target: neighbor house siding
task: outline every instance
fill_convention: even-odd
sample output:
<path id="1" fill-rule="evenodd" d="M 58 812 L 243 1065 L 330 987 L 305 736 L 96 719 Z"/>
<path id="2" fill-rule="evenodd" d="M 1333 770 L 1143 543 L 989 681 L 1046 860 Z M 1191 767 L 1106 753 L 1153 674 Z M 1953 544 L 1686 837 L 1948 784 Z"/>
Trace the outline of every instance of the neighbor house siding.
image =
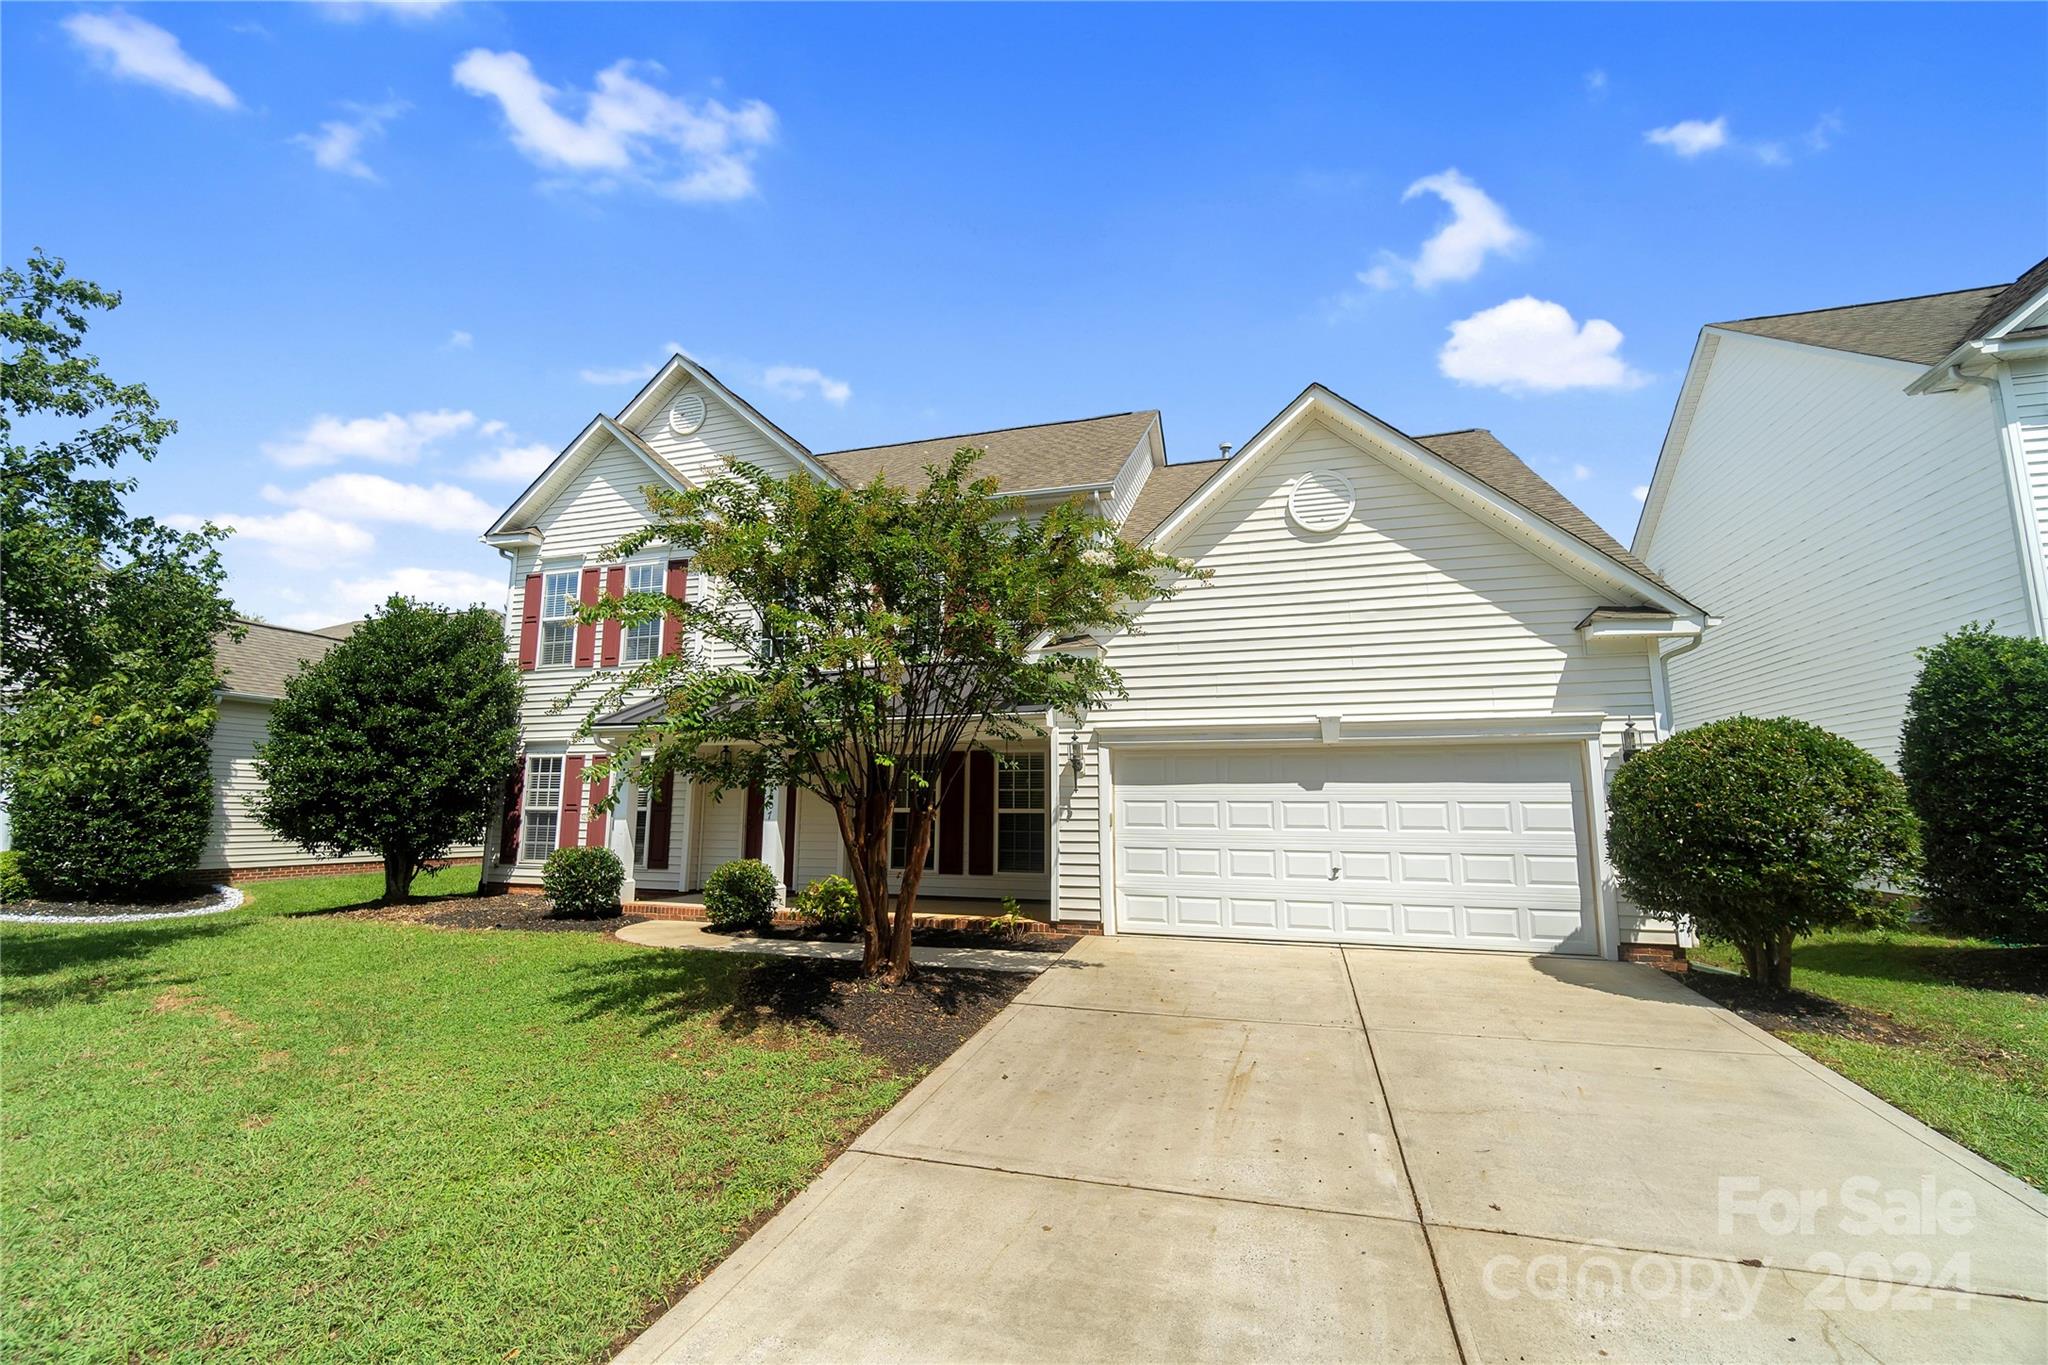
<path id="1" fill-rule="evenodd" d="M 1654 732 L 1655 708 L 1647 648 L 1590 652 L 1577 636 L 1577 624 L 1596 607 L 1630 599 L 1581 579 L 1407 477 L 1352 438 L 1316 422 L 1275 452 L 1168 548 L 1213 575 L 1140 612 L 1136 631 L 1116 637 L 1105 650 L 1131 694 L 1102 711 L 1104 725 L 1285 725 L 1312 736 L 1319 716 L 1336 715 L 1351 723 L 1471 719 L 1511 722 L 1574 713 L 1603 715 L 1604 764 L 1611 775 L 1628 722 L 1646 736 Z M 1095 807 L 1099 777 L 1092 764 L 1070 796 L 1075 817 L 1059 822 L 1062 908 L 1079 908 L 1103 877 L 1087 814 Z M 1323 536 L 1299 533 L 1286 516 L 1287 495 L 1295 478 L 1315 471 L 1336 471 L 1351 483 L 1357 508 L 1347 525 Z M 1623 907 L 1623 939 L 1645 937 Z"/>
<path id="2" fill-rule="evenodd" d="M 2027 629 L 2029 610 L 1992 398 L 1978 385 L 1950 394 L 1906 395 L 1914 366 L 1738 335 L 1723 335 L 1648 543 L 1637 547 L 1651 565 L 1724 619 L 1701 647 L 1669 663 L 1671 706 L 1679 729 L 1741 713 L 1797 716 L 1842 735 L 1893 764 L 1906 695 L 1918 671 L 1916 651 L 1968 621 L 1996 621 L 2002 629 Z"/>
<path id="3" fill-rule="evenodd" d="M 2048 563 L 2048 359 L 2017 362 L 2006 369 L 2005 380 L 2010 419 L 2015 425 L 2020 458 L 2024 470 L 2033 552 Z M 2043 604 L 2044 614 L 2048 614 L 2048 603 Z"/>

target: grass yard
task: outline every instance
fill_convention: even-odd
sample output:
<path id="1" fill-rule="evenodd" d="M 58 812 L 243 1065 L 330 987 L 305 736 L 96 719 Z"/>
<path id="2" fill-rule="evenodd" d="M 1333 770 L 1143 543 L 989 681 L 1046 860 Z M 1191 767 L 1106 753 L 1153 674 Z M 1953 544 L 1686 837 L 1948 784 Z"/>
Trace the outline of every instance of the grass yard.
<path id="1" fill-rule="evenodd" d="M 245 908 L 216 917 L 137 925 L 0 927 L 0 1045 L 4 1045 L 4 1152 L 0 1152 L 1 1356 L 10 1361 L 111 1359 L 590 1360 L 723 1255 L 754 1220 L 803 1185 L 850 1135 L 897 1098 L 909 1082 L 847 1040 L 732 1008 L 748 958 L 635 949 L 596 934 L 447 931 L 316 913 L 375 897 L 377 876 L 258 883 Z M 421 891 L 473 892 L 475 869 L 437 873 Z"/>
<path id="2" fill-rule="evenodd" d="M 2003 948 L 1984 942 L 1916 932 L 1863 932 L 1816 935 L 1793 949 L 1794 989 L 1876 1015 L 1897 1026 L 1892 1038 L 1857 1037 L 1875 1030 L 1772 1026 L 1786 1041 L 2027 1181 L 2048 1191 L 2048 1000 L 2042 993 L 2043 950 Z M 1719 945 L 1692 949 L 1693 959 L 1739 971 L 1739 955 Z"/>

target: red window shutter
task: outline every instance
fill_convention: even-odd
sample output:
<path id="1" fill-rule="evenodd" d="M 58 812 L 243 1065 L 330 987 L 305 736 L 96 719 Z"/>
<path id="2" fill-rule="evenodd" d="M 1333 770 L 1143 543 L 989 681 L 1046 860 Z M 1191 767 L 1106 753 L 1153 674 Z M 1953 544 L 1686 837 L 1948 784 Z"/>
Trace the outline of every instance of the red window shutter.
<path id="1" fill-rule="evenodd" d="M 943 791 L 938 830 L 939 846 L 937 860 L 937 872 L 947 875 L 959 875 L 964 869 L 964 840 L 967 824 L 966 818 L 967 792 L 964 778 L 965 756 L 958 751 L 947 756 L 941 778 Z"/>
<path id="2" fill-rule="evenodd" d="M 520 846 L 525 764 L 521 756 L 507 776 L 501 820 L 501 836 L 498 862 L 509 865 L 517 862 Z"/>
<path id="3" fill-rule="evenodd" d="M 622 628 L 618 619 L 608 619 L 603 624 L 601 663 L 603 667 L 612 667 L 620 662 Z M 625 580 L 625 570 L 623 566 L 609 568 L 606 572 L 605 595 L 615 599 L 623 595 Z"/>
<path id="4" fill-rule="evenodd" d="M 575 628 L 574 645 L 574 663 L 577 668 L 587 668 L 593 666 L 595 655 L 596 626 L 588 624 L 580 624 Z M 600 571 L 593 567 L 584 569 L 581 576 L 579 600 L 583 605 L 594 605 L 598 599 Z"/>
<path id="5" fill-rule="evenodd" d="M 688 559 L 670 559 L 667 565 L 664 588 L 665 594 L 679 604 L 687 600 Z M 673 615 L 663 620 L 661 652 L 666 656 L 680 653 L 683 633 L 680 620 Z"/>
<path id="6" fill-rule="evenodd" d="M 969 842 L 968 874 L 975 876 L 988 876 L 994 873 L 994 849 L 996 790 L 994 755 L 977 749 L 969 754 L 968 838 Z"/>
<path id="7" fill-rule="evenodd" d="M 759 860 L 762 853 L 765 816 L 763 794 L 760 788 L 751 785 L 747 788 L 743 830 L 743 842 L 742 857 Z"/>
<path id="8" fill-rule="evenodd" d="M 608 793 L 608 780 L 601 780 L 590 786 L 585 808 L 587 815 L 584 846 L 599 847 L 606 844 L 606 815 L 597 808 Z"/>
<path id="9" fill-rule="evenodd" d="M 534 573 L 526 576 L 524 590 L 521 619 L 518 668 L 522 670 L 531 670 L 536 666 L 542 598 L 542 574 Z"/>
<path id="10" fill-rule="evenodd" d="M 649 803 L 649 819 L 645 865 L 650 870 L 668 869 L 670 856 L 672 813 L 673 773 L 666 773 L 652 790 Z"/>
<path id="11" fill-rule="evenodd" d="M 579 756 L 569 756 L 564 763 L 562 804 L 558 820 L 557 848 L 573 847 L 576 843 L 577 821 L 582 805 L 584 784 L 581 780 L 586 760 Z"/>

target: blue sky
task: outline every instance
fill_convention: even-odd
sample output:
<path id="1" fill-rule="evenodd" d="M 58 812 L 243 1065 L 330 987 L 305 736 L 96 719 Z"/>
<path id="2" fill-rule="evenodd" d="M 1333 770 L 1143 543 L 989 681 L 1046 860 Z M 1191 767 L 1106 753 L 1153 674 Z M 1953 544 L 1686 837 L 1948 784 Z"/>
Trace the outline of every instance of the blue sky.
<path id="1" fill-rule="evenodd" d="M 1147 407 L 1163 408 L 1170 452 L 1186 460 L 1244 440 L 1310 380 L 1322 381 L 1410 433 L 1486 425 L 1626 541 L 1698 327 L 1708 321 L 2009 281 L 2048 249 L 2048 117 L 2039 80 L 2048 8 L 1880 7 L 717 7 L 434 4 L 4 6 L 0 236 L 10 263 L 41 245 L 127 298 L 93 340 L 114 374 L 148 382 L 182 429 L 142 479 L 147 511 L 235 522 L 231 587 L 244 608 L 292 625 L 344 620 L 393 586 L 449 601 L 502 599 L 501 561 L 474 538 L 535 467 L 601 410 L 616 410 L 671 343 L 685 347 L 815 450 Z"/>

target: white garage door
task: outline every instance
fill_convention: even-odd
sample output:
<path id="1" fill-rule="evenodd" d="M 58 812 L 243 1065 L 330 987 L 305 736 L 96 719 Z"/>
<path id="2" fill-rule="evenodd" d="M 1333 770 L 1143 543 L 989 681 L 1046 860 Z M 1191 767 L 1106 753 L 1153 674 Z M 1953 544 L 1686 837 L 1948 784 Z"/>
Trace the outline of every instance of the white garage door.
<path id="1" fill-rule="evenodd" d="M 1123 751 L 1115 757 L 1117 923 L 1122 932 L 1576 953 L 1597 952 L 1580 835 L 1581 785 L 1577 749 L 1560 745 L 1239 751 Z"/>

